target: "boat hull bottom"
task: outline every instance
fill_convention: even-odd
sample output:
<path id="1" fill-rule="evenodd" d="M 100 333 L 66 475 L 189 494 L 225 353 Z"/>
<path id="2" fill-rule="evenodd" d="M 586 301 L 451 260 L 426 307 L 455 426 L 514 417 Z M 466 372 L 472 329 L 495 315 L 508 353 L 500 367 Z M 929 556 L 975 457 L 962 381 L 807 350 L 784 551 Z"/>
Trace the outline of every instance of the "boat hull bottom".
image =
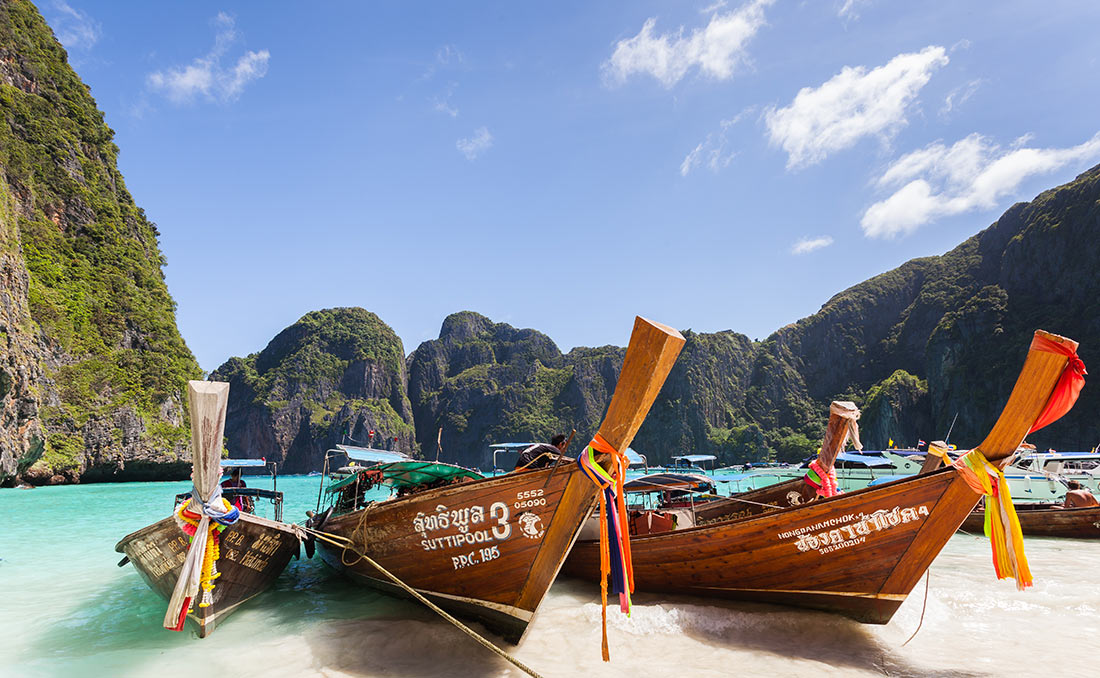
<path id="1" fill-rule="evenodd" d="M 906 597 L 886 594 L 847 593 L 820 591 L 794 591 L 709 588 L 711 589 L 685 589 L 676 592 L 686 595 L 711 598 L 718 597 L 729 600 L 813 609 L 848 617 L 861 623 L 874 624 L 887 624 Z"/>
<path id="2" fill-rule="evenodd" d="M 534 615 L 523 610 L 506 606 L 419 589 L 414 589 L 445 611 L 457 617 L 482 623 L 505 641 L 513 645 L 518 645 Z M 373 577 L 344 566 L 340 561 L 342 550 L 334 551 L 319 543 L 318 550 L 324 562 L 353 581 L 392 596 L 409 600 L 416 599 L 402 588 L 385 579 Z"/>

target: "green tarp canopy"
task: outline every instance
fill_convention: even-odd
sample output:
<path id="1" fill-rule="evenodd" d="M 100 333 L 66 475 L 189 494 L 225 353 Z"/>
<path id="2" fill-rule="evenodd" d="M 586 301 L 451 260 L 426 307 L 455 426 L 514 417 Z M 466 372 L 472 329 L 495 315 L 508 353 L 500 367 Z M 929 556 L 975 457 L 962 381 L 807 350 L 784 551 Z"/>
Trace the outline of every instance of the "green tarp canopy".
<path id="1" fill-rule="evenodd" d="M 483 475 L 473 470 L 458 466 L 437 462 L 411 460 L 381 464 L 364 468 L 355 474 L 329 485 L 327 492 L 335 492 L 355 482 L 359 473 L 368 470 L 381 471 L 383 476 L 382 482 L 395 487 L 417 486 L 441 481 L 452 482 L 458 478 L 467 478 L 471 480 L 483 479 Z"/>

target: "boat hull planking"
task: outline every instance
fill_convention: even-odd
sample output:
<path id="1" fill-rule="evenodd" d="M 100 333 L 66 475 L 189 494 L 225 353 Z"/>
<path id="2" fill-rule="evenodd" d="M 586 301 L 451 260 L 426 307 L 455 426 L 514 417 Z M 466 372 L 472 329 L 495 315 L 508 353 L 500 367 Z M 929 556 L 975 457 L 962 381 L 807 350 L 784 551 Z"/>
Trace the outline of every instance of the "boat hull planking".
<path id="1" fill-rule="evenodd" d="M 1031 508 L 1025 505 L 1017 505 L 1016 509 L 1023 535 L 1034 536 L 1091 539 L 1100 539 L 1100 507 L 1085 507 L 1065 509 L 1043 508 Z M 984 534 L 984 510 L 977 510 L 968 515 L 960 529 L 966 532 L 976 534 Z"/>
<path id="2" fill-rule="evenodd" d="M 636 591 L 706 596 L 819 609 L 847 616 L 866 623 L 886 624 L 947 541 L 979 499 L 952 468 L 894 483 L 727 521 L 630 539 Z M 598 541 L 578 541 L 563 570 L 566 574 L 591 580 L 600 575 Z"/>
<path id="3" fill-rule="evenodd" d="M 238 521 L 220 534 L 220 557 L 216 565 L 221 576 L 215 580 L 212 605 L 202 608 L 195 602 L 192 612 L 187 615 L 200 638 L 207 636 L 240 605 L 270 587 L 287 566 L 291 557 L 299 553 L 300 539 L 289 525 L 242 513 Z M 150 588 L 166 599 L 170 599 L 188 551 L 189 540 L 173 519 L 169 517 L 124 537 L 114 549 L 126 555 Z"/>
<path id="4" fill-rule="evenodd" d="M 362 553 L 450 613 L 481 622 L 510 643 L 519 643 L 595 502 L 595 486 L 570 462 L 558 467 L 483 479 L 381 502 L 341 515 L 331 517 L 318 529 L 350 539 L 353 545 L 346 549 L 318 539 L 317 546 L 325 562 L 355 580 L 391 593 L 405 594 L 357 553 Z"/>

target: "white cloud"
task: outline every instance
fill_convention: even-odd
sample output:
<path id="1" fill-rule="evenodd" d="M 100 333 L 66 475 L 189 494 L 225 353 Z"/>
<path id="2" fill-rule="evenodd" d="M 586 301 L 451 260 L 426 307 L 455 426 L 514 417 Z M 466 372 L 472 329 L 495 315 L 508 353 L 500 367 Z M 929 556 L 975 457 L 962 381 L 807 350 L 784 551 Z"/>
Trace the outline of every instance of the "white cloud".
<path id="1" fill-rule="evenodd" d="M 617 42 L 611 58 L 603 64 L 604 77 L 610 83 L 621 84 L 634 73 L 649 73 L 666 87 L 672 87 L 694 66 L 710 77 L 722 80 L 730 78 L 738 67 L 746 61 L 747 43 L 765 23 L 764 8 L 772 4 L 775 0 L 752 0 L 738 9 L 722 14 L 715 13 L 706 27 L 694 29 L 688 37 L 684 35 L 685 29 L 681 26 L 677 32 L 663 35 L 654 35 L 656 18 L 648 18 L 637 36 Z"/>
<path id="2" fill-rule="evenodd" d="M 431 100 L 434 110 L 448 115 L 453 118 L 459 117 L 459 110 L 450 101 L 457 87 L 458 82 L 451 82 L 442 96 L 433 97 Z"/>
<path id="3" fill-rule="evenodd" d="M 231 101 L 238 98 L 247 84 L 266 75 L 270 54 L 268 50 L 248 51 L 229 67 L 222 67 L 221 60 L 239 39 L 241 35 L 236 31 L 233 18 L 224 13 L 219 13 L 214 21 L 216 31 L 214 48 L 205 56 L 196 58 L 191 64 L 150 73 L 147 77 L 147 84 L 151 89 L 162 92 L 174 103 L 187 103 L 199 96 L 212 101 Z"/>
<path id="4" fill-rule="evenodd" d="M 859 18 L 859 11 L 860 7 L 872 4 L 873 0 L 844 0 L 838 10 L 838 14 L 842 19 L 851 20 L 855 20 Z"/>
<path id="5" fill-rule="evenodd" d="M 474 135 L 469 138 L 459 139 L 456 143 L 456 148 L 466 156 L 468 160 L 474 160 L 490 148 L 493 144 L 493 138 L 485 126 L 476 129 Z"/>
<path id="6" fill-rule="evenodd" d="M 834 152 L 851 147 L 865 136 L 877 136 L 887 143 L 906 122 L 906 109 L 929 80 L 934 70 L 949 63 L 943 47 L 930 46 L 918 53 L 900 54 L 884 65 L 869 71 L 864 67 L 846 67 L 838 74 L 815 89 L 808 87 L 801 89 L 789 106 L 779 109 L 771 108 L 765 115 L 770 141 L 788 152 L 788 169 L 794 169 L 818 163 Z"/>
<path id="7" fill-rule="evenodd" d="M 949 147 L 938 142 L 908 154 L 894 162 L 877 182 L 880 188 L 899 187 L 889 197 L 870 206 L 862 217 L 861 226 L 865 236 L 890 238 L 911 233 L 924 224 L 946 216 L 996 207 L 999 200 L 1014 193 L 1025 179 L 1033 175 L 1052 172 L 1072 163 L 1092 162 L 1100 157 L 1100 132 L 1089 140 L 1074 147 L 1041 149 L 1021 147 L 1029 137 L 1022 137 L 1009 149 L 1003 149 L 981 135 L 973 134 Z"/>
<path id="8" fill-rule="evenodd" d="M 446 70 L 460 69 L 465 67 L 466 59 L 464 53 L 455 46 L 450 44 L 444 44 L 436 50 L 433 61 L 427 67 L 420 77 L 419 80 L 428 80 L 434 77 L 439 71 Z"/>
<path id="9" fill-rule="evenodd" d="M 792 254 L 797 255 L 806 254 L 822 248 L 830 246 L 834 242 L 832 237 L 826 236 L 822 236 L 815 238 L 800 238 L 793 246 L 791 250 Z"/>
<path id="10" fill-rule="evenodd" d="M 89 49 L 97 42 L 101 34 L 101 26 L 82 11 L 75 9 L 62 0 L 54 0 L 53 6 L 57 13 L 54 17 L 53 26 L 58 41 L 68 50 L 79 49 Z"/>
<path id="11" fill-rule="evenodd" d="M 457 117 L 459 113 L 458 109 L 450 104 L 450 102 L 446 99 L 437 99 L 439 98 L 433 100 L 433 108 L 438 112 L 444 113 L 453 118 Z"/>
<path id="12" fill-rule="evenodd" d="M 974 79 L 967 83 L 954 88 L 946 97 L 943 105 L 940 110 L 941 116 L 946 116 L 959 106 L 966 102 L 979 88 L 983 83 L 982 79 Z"/>
<path id="13" fill-rule="evenodd" d="M 706 165 L 711 171 L 716 172 L 728 166 L 737 154 L 737 150 L 728 150 L 729 142 L 727 133 L 730 128 L 755 111 L 755 107 L 750 107 L 745 109 L 731 119 L 721 121 L 718 132 L 711 133 L 686 156 L 680 166 L 680 172 L 682 176 L 687 176 L 694 168 Z"/>

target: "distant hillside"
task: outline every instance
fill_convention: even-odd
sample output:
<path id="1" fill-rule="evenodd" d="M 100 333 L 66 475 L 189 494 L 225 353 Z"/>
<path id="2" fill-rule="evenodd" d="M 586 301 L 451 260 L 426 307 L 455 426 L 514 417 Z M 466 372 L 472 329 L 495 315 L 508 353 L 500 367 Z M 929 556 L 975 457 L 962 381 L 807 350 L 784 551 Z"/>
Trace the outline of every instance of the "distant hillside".
<path id="1" fill-rule="evenodd" d="M 175 306 L 164 281 L 156 228 L 134 202 L 117 168 L 118 149 L 90 93 L 67 63 L 67 55 L 33 5 L 23 0 L 0 1 L 0 347 L 0 483 L 11 482 L 16 474 L 33 482 L 186 477 L 188 429 L 182 395 L 186 380 L 202 374 L 175 325 Z"/>
<path id="2" fill-rule="evenodd" d="M 119 172 L 113 134 L 40 14 L 25 0 L 0 1 L 0 355 L 0 484 L 22 479 L 38 483 L 186 477 L 188 428 L 182 393 L 186 380 L 201 372 L 176 329 L 173 301 L 165 286 L 156 228 L 135 204 Z M 997 222 L 942 256 L 920 258 L 837 294 L 817 312 L 755 343 L 737 332 L 685 333 L 688 342 L 634 444 L 655 463 L 681 453 L 714 453 L 725 463 L 804 457 L 819 445 L 830 399 L 853 400 L 862 407 L 864 440 L 871 447 L 942 437 L 957 416 L 951 440 L 965 446 L 981 441 L 1007 397 L 1036 327 L 1079 339 L 1085 364 L 1100 365 L 1100 277 L 1094 271 L 1100 248 L 1100 167 L 1008 210 Z M 377 443 L 434 458 L 441 428 L 442 459 L 485 467 L 491 442 L 541 440 L 576 427 L 579 445 L 591 436 L 608 403 L 625 352 L 621 347 L 577 348 L 564 355 L 548 337 L 533 329 L 517 329 L 468 311 L 446 317 L 439 338 L 422 344 L 406 359 L 401 341 L 379 317 L 356 307 L 309 313 L 252 356 L 231 359 L 211 376 L 232 382 L 227 438 L 232 454 L 273 459 L 289 472 L 316 469 L 325 450 L 346 437 L 364 442 L 372 429 Z M 1100 442 L 1099 390 L 1088 386 L 1075 410 L 1063 421 L 1032 436 L 1038 446 L 1086 450 Z"/>
<path id="3" fill-rule="evenodd" d="M 995 420 L 1019 371 L 1034 329 L 1041 328 L 1080 340 L 1086 365 L 1100 352 L 1100 277 L 1093 272 L 1100 231 L 1100 167 L 1007 212 L 996 223 L 943 256 L 917 259 L 837 294 L 817 312 L 755 343 L 737 332 L 685 333 L 687 344 L 633 445 L 655 463 L 683 453 L 714 453 L 724 464 L 769 459 L 796 460 L 813 453 L 819 445 L 831 399 L 853 400 L 863 409 L 863 442 L 873 448 L 943 437 L 957 416 L 951 440 L 965 446 L 978 443 Z M 359 419 L 358 437 L 366 425 L 399 432 L 399 448 L 435 457 L 440 428 L 443 460 L 484 467 L 491 463 L 487 445 L 494 442 L 540 440 L 577 427 L 579 446 L 593 434 L 606 408 L 625 352 L 621 347 L 577 348 L 564 355 L 549 337 L 533 329 L 518 329 L 466 310 L 445 318 L 438 339 L 424 342 L 407 358 L 408 417 L 392 392 L 386 397 L 400 417 Z M 234 381 L 233 397 L 267 404 L 231 411 L 230 430 L 249 430 L 238 447 L 258 457 L 262 450 L 285 450 L 288 468 L 307 469 L 336 437 L 347 410 L 364 396 L 317 386 L 293 389 L 294 395 L 248 395 L 250 368 L 234 358 L 216 373 Z M 1089 449 L 1100 440 L 1100 427 L 1094 421 L 1100 390 L 1086 388 L 1078 406 L 1061 422 L 1032 436 L 1033 443 L 1064 449 Z M 316 358 L 295 364 L 299 381 L 331 384 L 339 380 Z M 392 385 L 405 378 L 394 357 L 383 370 Z M 319 315 L 311 324 L 316 332 L 345 321 Z M 361 309 L 345 310 L 373 318 L 365 334 L 374 336 L 382 322 Z M 327 356 L 332 345 L 317 343 L 314 349 Z M 309 411 L 312 425 L 295 428 Z"/>
<path id="4" fill-rule="evenodd" d="M 472 312 L 453 313 L 444 320 L 439 339 L 422 343 L 408 358 L 409 392 L 414 411 L 417 437 L 425 454 L 436 454 L 437 440 L 442 440 L 443 458 L 480 466 L 489 466 L 488 443 L 547 440 L 554 434 L 576 427 L 590 436 L 606 409 L 625 351 L 612 346 L 599 349 L 578 348 L 564 355 L 546 335 L 531 329 L 519 330 Z"/>
<path id="5" fill-rule="evenodd" d="M 917 259 L 837 294 L 815 313 L 756 343 L 731 331 L 709 334 L 685 332 L 688 342 L 634 445 L 655 461 L 685 453 L 714 453 L 725 463 L 775 458 L 795 461 L 818 447 L 831 399 L 852 399 L 863 408 L 863 440 L 871 448 L 943 437 L 957 416 L 951 439 L 965 445 L 980 443 L 1006 400 L 1036 327 L 1078 339 L 1086 365 L 1100 354 L 1100 277 L 1093 270 L 1100 247 L 1100 168 L 1094 168 L 1072 182 L 1009 209 L 996 223 L 942 256 Z M 577 349 L 562 357 L 549 339 L 533 330 L 517 330 L 469 312 L 448 317 L 438 340 L 423 343 L 410 357 L 410 391 L 421 445 L 434 444 L 437 425 L 444 425 L 444 455 L 466 463 L 481 463 L 489 441 L 541 438 L 574 426 L 589 437 L 603 413 L 619 362 L 610 361 L 598 376 L 572 373 L 570 358 L 590 349 Z M 1100 390 L 1086 387 L 1079 405 L 1063 421 L 1030 437 L 1036 445 L 1088 450 L 1100 441 L 1100 427 L 1095 422 Z M 568 406 L 579 399 L 589 403 L 582 416 Z M 570 382 L 570 397 L 561 397 L 555 383 Z M 621 349 L 598 349 L 604 355 L 621 357 Z"/>
<path id="6" fill-rule="evenodd" d="M 234 456 L 269 459 L 278 463 L 281 471 L 300 474 L 321 467 L 324 452 L 347 438 L 369 443 L 369 431 L 375 431 L 374 446 L 407 451 L 416 450 L 411 408 L 408 400 L 404 350 L 398 336 L 374 314 L 359 308 L 340 308 L 311 312 L 278 334 L 263 350 L 244 358 L 232 358 L 211 374 L 211 378 L 231 383 L 226 428 L 227 446 Z"/>

